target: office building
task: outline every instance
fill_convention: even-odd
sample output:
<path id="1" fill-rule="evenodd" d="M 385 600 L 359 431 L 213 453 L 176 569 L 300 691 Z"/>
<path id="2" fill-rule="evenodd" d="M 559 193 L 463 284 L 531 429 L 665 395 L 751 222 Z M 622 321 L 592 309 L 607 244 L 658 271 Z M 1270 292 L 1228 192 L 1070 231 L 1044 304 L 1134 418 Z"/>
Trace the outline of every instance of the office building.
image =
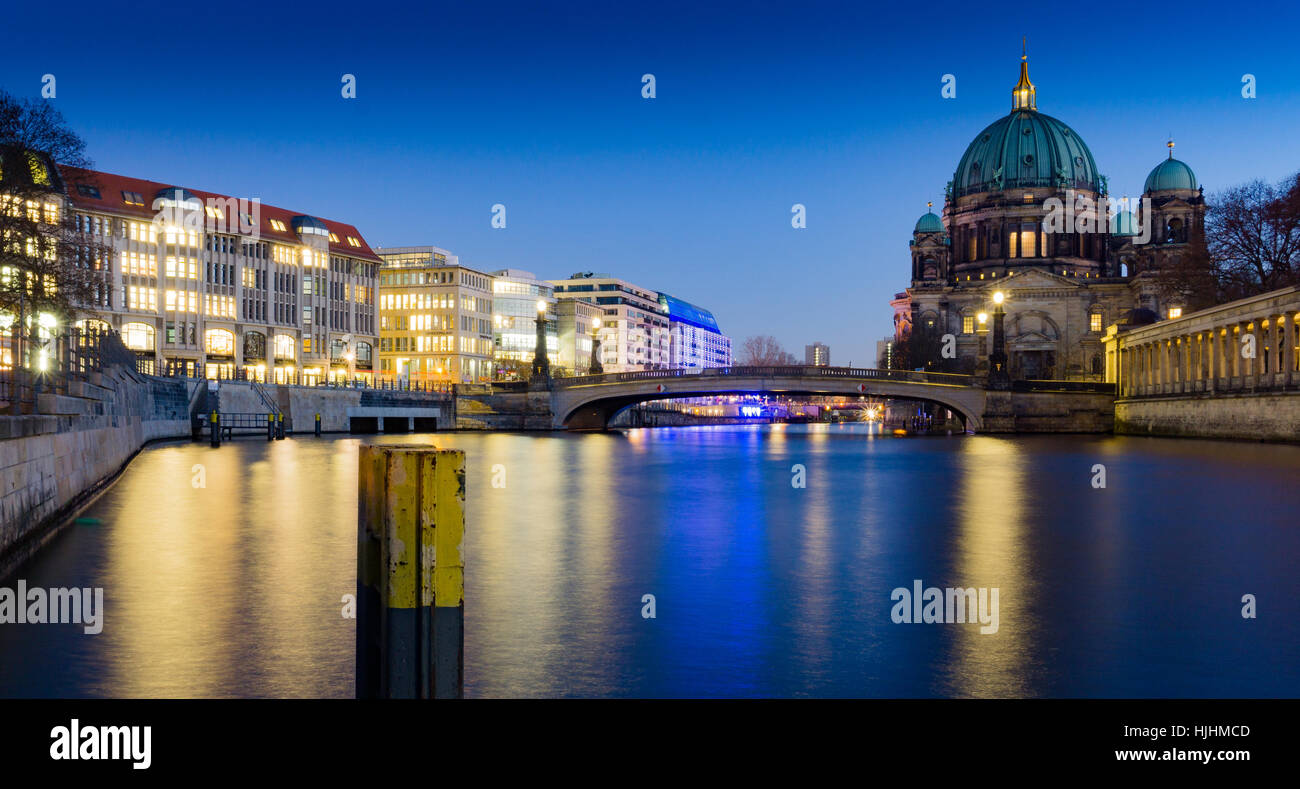
<path id="1" fill-rule="evenodd" d="M 144 372 L 214 378 L 246 376 L 256 380 L 307 384 L 354 379 L 372 380 L 376 341 L 376 276 L 380 261 L 354 226 L 265 204 L 166 183 L 70 167 L 57 167 L 41 173 L 53 191 L 63 194 L 75 215 L 77 229 L 111 248 L 111 260 L 94 263 L 104 280 L 80 325 L 116 329 Z"/>
<path id="2" fill-rule="evenodd" d="M 551 284 L 537 278 L 532 272 L 516 269 L 504 269 L 493 272 L 493 314 L 492 318 L 495 370 L 497 378 L 527 377 L 535 354 L 537 321 L 540 303 L 545 306 L 547 355 L 551 365 L 560 365 L 556 301 Z"/>
<path id="3" fill-rule="evenodd" d="M 704 309 L 664 293 L 659 292 L 659 309 L 669 317 L 669 367 L 676 369 L 727 367 L 731 365 L 731 339 L 721 332 L 712 313 Z"/>
<path id="4" fill-rule="evenodd" d="M 491 275 L 461 265 L 457 257 L 436 246 L 377 248 L 376 253 L 384 263 L 379 272 L 379 377 L 384 380 L 439 389 L 458 383 L 484 382 L 491 379 L 493 346 L 493 287 Z"/>
<path id="5" fill-rule="evenodd" d="M 555 308 L 557 329 L 559 369 L 577 375 L 588 374 L 591 365 L 593 340 L 604 324 L 604 310 L 597 305 L 580 299 L 564 299 L 558 301 Z"/>
<path id="6" fill-rule="evenodd" d="M 668 315 L 661 310 L 657 292 L 602 273 L 580 272 L 562 280 L 551 280 L 556 300 L 586 300 L 602 309 L 604 326 L 600 329 L 601 360 L 606 372 L 617 372 L 669 368 L 671 363 L 669 322 Z"/>

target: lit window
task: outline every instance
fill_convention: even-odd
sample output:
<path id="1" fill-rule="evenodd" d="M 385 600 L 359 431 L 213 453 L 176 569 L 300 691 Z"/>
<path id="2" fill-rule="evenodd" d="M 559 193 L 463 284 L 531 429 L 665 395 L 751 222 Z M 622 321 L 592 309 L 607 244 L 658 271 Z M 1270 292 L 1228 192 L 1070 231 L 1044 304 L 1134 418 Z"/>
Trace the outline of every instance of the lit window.
<path id="1" fill-rule="evenodd" d="M 1175 319 L 1181 317 L 1182 313 L 1182 309 L 1177 307 L 1168 309 L 1168 319 Z"/>
<path id="2" fill-rule="evenodd" d="M 336 233 L 330 232 L 329 237 L 331 243 L 340 243 L 340 240 Z"/>
<path id="3" fill-rule="evenodd" d="M 154 350 L 154 342 L 155 332 L 153 326 L 142 323 L 128 323 L 123 326 L 121 334 L 125 345 L 132 350 L 139 350 L 150 351 Z"/>
<path id="4" fill-rule="evenodd" d="M 1090 331 L 1095 332 L 1100 332 L 1102 329 L 1102 317 L 1101 313 L 1092 313 L 1090 316 Z"/>
<path id="5" fill-rule="evenodd" d="M 1036 257 L 1037 239 L 1037 230 L 1035 225 L 1024 225 L 1021 230 L 1019 246 L 1020 248 L 1020 257 L 1025 258 L 1029 258 Z M 1013 249 L 1015 245 L 1013 242 Z"/>
<path id="6" fill-rule="evenodd" d="M 1033 193 L 1025 193 L 1023 196 L 1023 203 L 1030 204 L 1034 202 L 1034 197 Z"/>
<path id="7" fill-rule="evenodd" d="M 280 220 L 276 219 L 268 219 L 269 223 L 273 229 L 282 232 L 287 232 L 287 228 L 285 224 Z"/>
<path id="8" fill-rule="evenodd" d="M 275 336 L 274 341 L 274 351 L 276 359 L 293 359 L 295 355 L 295 342 L 292 336 L 280 334 Z"/>
<path id="9" fill-rule="evenodd" d="M 205 332 L 205 349 L 207 353 L 219 355 L 233 355 L 234 347 L 234 336 L 232 332 L 222 329 L 213 329 Z"/>
<path id="10" fill-rule="evenodd" d="M 962 319 L 962 330 L 966 335 L 974 332 L 974 316 L 964 316 Z"/>
<path id="11" fill-rule="evenodd" d="M 129 205 L 144 206 L 143 197 L 140 193 L 129 191 L 123 191 L 122 193 L 123 201 Z"/>
<path id="12" fill-rule="evenodd" d="M 356 237 L 349 236 L 347 239 L 349 245 L 360 248 L 361 244 L 360 242 Z"/>

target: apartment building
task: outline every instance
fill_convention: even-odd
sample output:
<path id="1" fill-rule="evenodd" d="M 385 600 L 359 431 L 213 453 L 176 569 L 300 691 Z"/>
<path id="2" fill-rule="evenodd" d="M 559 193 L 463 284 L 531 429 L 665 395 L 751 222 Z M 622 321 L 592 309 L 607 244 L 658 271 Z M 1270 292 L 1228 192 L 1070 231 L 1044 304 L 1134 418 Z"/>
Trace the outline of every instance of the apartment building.
<path id="1" fill-rule="evenodd" d="M 379 273 L 379 379 L 444 388 L 456 383 L 473 383 L 491 380 L 493 351 L 493 276 L 461 265 L 457 256 L 435 246 L 379 248 L 375 252 L 384 263 Z"/>
<path id="2" fill-rule="evenodd" d="M 255 380 L 310 384 L 326 381 L 372 380 L 376 342 L 376 276 L 380 261 L 354 226 L 261 203 L 161 182 L 70 167 L 58 167 L 61 182 L 51 185 L 66 196 L 80 231 L 111 247 L 111 260 L 98 263 L 104 280 L 96 303 L 86 305 L 81 325 L 113 327 L 137 356 L 140 369 L 150 372 L 212 378 L 246 375 Z"/>
<path id="3" fill-rule="evenodd" d="M 829 366 L 830 362 L 830 349 L 828 345 L 820 342 L 814 342 L 813 344 L 805 346 L 805 365 L 814 366 Z"/>

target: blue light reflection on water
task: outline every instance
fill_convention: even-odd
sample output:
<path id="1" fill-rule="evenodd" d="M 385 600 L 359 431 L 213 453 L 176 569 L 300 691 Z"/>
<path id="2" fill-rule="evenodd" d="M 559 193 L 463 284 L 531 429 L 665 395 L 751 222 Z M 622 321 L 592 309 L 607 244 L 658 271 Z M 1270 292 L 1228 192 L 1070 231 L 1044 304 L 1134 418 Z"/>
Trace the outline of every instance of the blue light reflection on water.
<path id="1" fill-rule="evenodd" d="M 473 696 L 1300 696 L 1300 606 L 1294 592 L 1300 447 L 1238 443 L 1074 436 L 898 439 L 866 434 L 860 425 L 659 429 L 588 435 L 460 434 L 378 437 L 372 440 L 435 443 L 468 451 L 467 693 Z M 216 450 L 197 444 L 163 445 L 142 452 L 121 480 L 85 513 L 99 524 L 73 526 L 21 573 L 30 586 L 104 586 L 108 606 L 104 633 L 89 637 L 73 626 L 0 625 L 0 696 L 351 696 L 353 625 L 339 613 L 355 582 L 356 438 L 281 441 L 238 441 Z M 915 579 L 934 586 L 999 587 L 999 631 L 981 636 L 976 625 L 894 625 L 889 591 Z M 1259 619 L 1241 618 L 1241 596 L 1259 598 Z M 1096 462 L 1108 468 L 1104 491 L 1090 485 Z M 645 594 L 656 596 L 656 619 L 641 618 Z M 195 463 L 206 468 L 207 488 L 190 486 Z M 805 467 L 807 488 L 791 487 L 795 463 Z M 497 464 L 505 468 L 505 488 L 490 485 Z"/>

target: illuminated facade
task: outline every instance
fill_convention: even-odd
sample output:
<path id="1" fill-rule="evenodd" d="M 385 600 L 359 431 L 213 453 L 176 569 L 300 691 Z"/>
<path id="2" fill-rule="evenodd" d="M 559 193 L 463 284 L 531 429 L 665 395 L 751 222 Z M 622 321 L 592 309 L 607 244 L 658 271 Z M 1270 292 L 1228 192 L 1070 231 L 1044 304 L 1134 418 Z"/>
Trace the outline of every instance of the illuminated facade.
<path id="1" fill-rule="evenodd" d="M 558 300 L 556 310 L 559 367 L 575 375 L 587 374 L 591 366 L 593 338 L 604 326 L 604 310 L 596 305 L 579 299 Z"/>
<path id="2" fill-rule="evenodd" d="M 119 331 L 144 371 L 226 379 L 240 373 L 256 380 L 306 384 L 372 378 L 376 331 L 376 272 L 380 262 L 355 227 L 247 200 L 162 183 L 62 166 L 63 187 L 80 231 L 112 247 L 112 259 L 103 270 L 103 286 L 98 303 L 85 305 L 83 323 L 105 323 Z"/>
<path id="3" fill-rule="evenodd" d="M 445 250 L 431 246 L 376 249 L 383 265 L 379 273 L 379 379 L 444 388 L 456 383 L 472 383 L 490 380 L 492 369 L 492 276 L 460 265 L 458 258 Z"/>
<path id="4" fill-rule="evenodd" d="M 709 311 L 661 292 L 658 296 L 661 311 L 669 317 L 669 367 L 676 369 L 727 367 L 732 364 L 731 339 L 721 332 L 714 315 Z"/>
<path id="5" fill-rule="evenodd" d="M 550 283 L 540 280 L 531 272 L 515 269 L 493 271 L 493 338 L 496 369 L 499 376 L 508 377 L 531 364 L 536 350 L 536 325 L 539 301 L 545 305 L 547 357 L 552 365 L 564 365 L 560 360 L 556 301 Z"/>
<path id="6" fill-rule="evenodd" d="M 660 308 L 659 293 L 607 275 L 586 272 L 573 274 L 569 279 L 549 281 L 558 300 L 581 300 L 594 304 L 603 310 L 604 326 L 600 329 L 601 360 L 606 373 L 669 368 L 671 364 L 671 346 L 668 315 Z"/>
<path id="7" fill-rule="evenodd" d="M 830 347 L 820 342 L 816 342 L 805 346 L 805 364 L 812 366 L 830 366 Z"/>

